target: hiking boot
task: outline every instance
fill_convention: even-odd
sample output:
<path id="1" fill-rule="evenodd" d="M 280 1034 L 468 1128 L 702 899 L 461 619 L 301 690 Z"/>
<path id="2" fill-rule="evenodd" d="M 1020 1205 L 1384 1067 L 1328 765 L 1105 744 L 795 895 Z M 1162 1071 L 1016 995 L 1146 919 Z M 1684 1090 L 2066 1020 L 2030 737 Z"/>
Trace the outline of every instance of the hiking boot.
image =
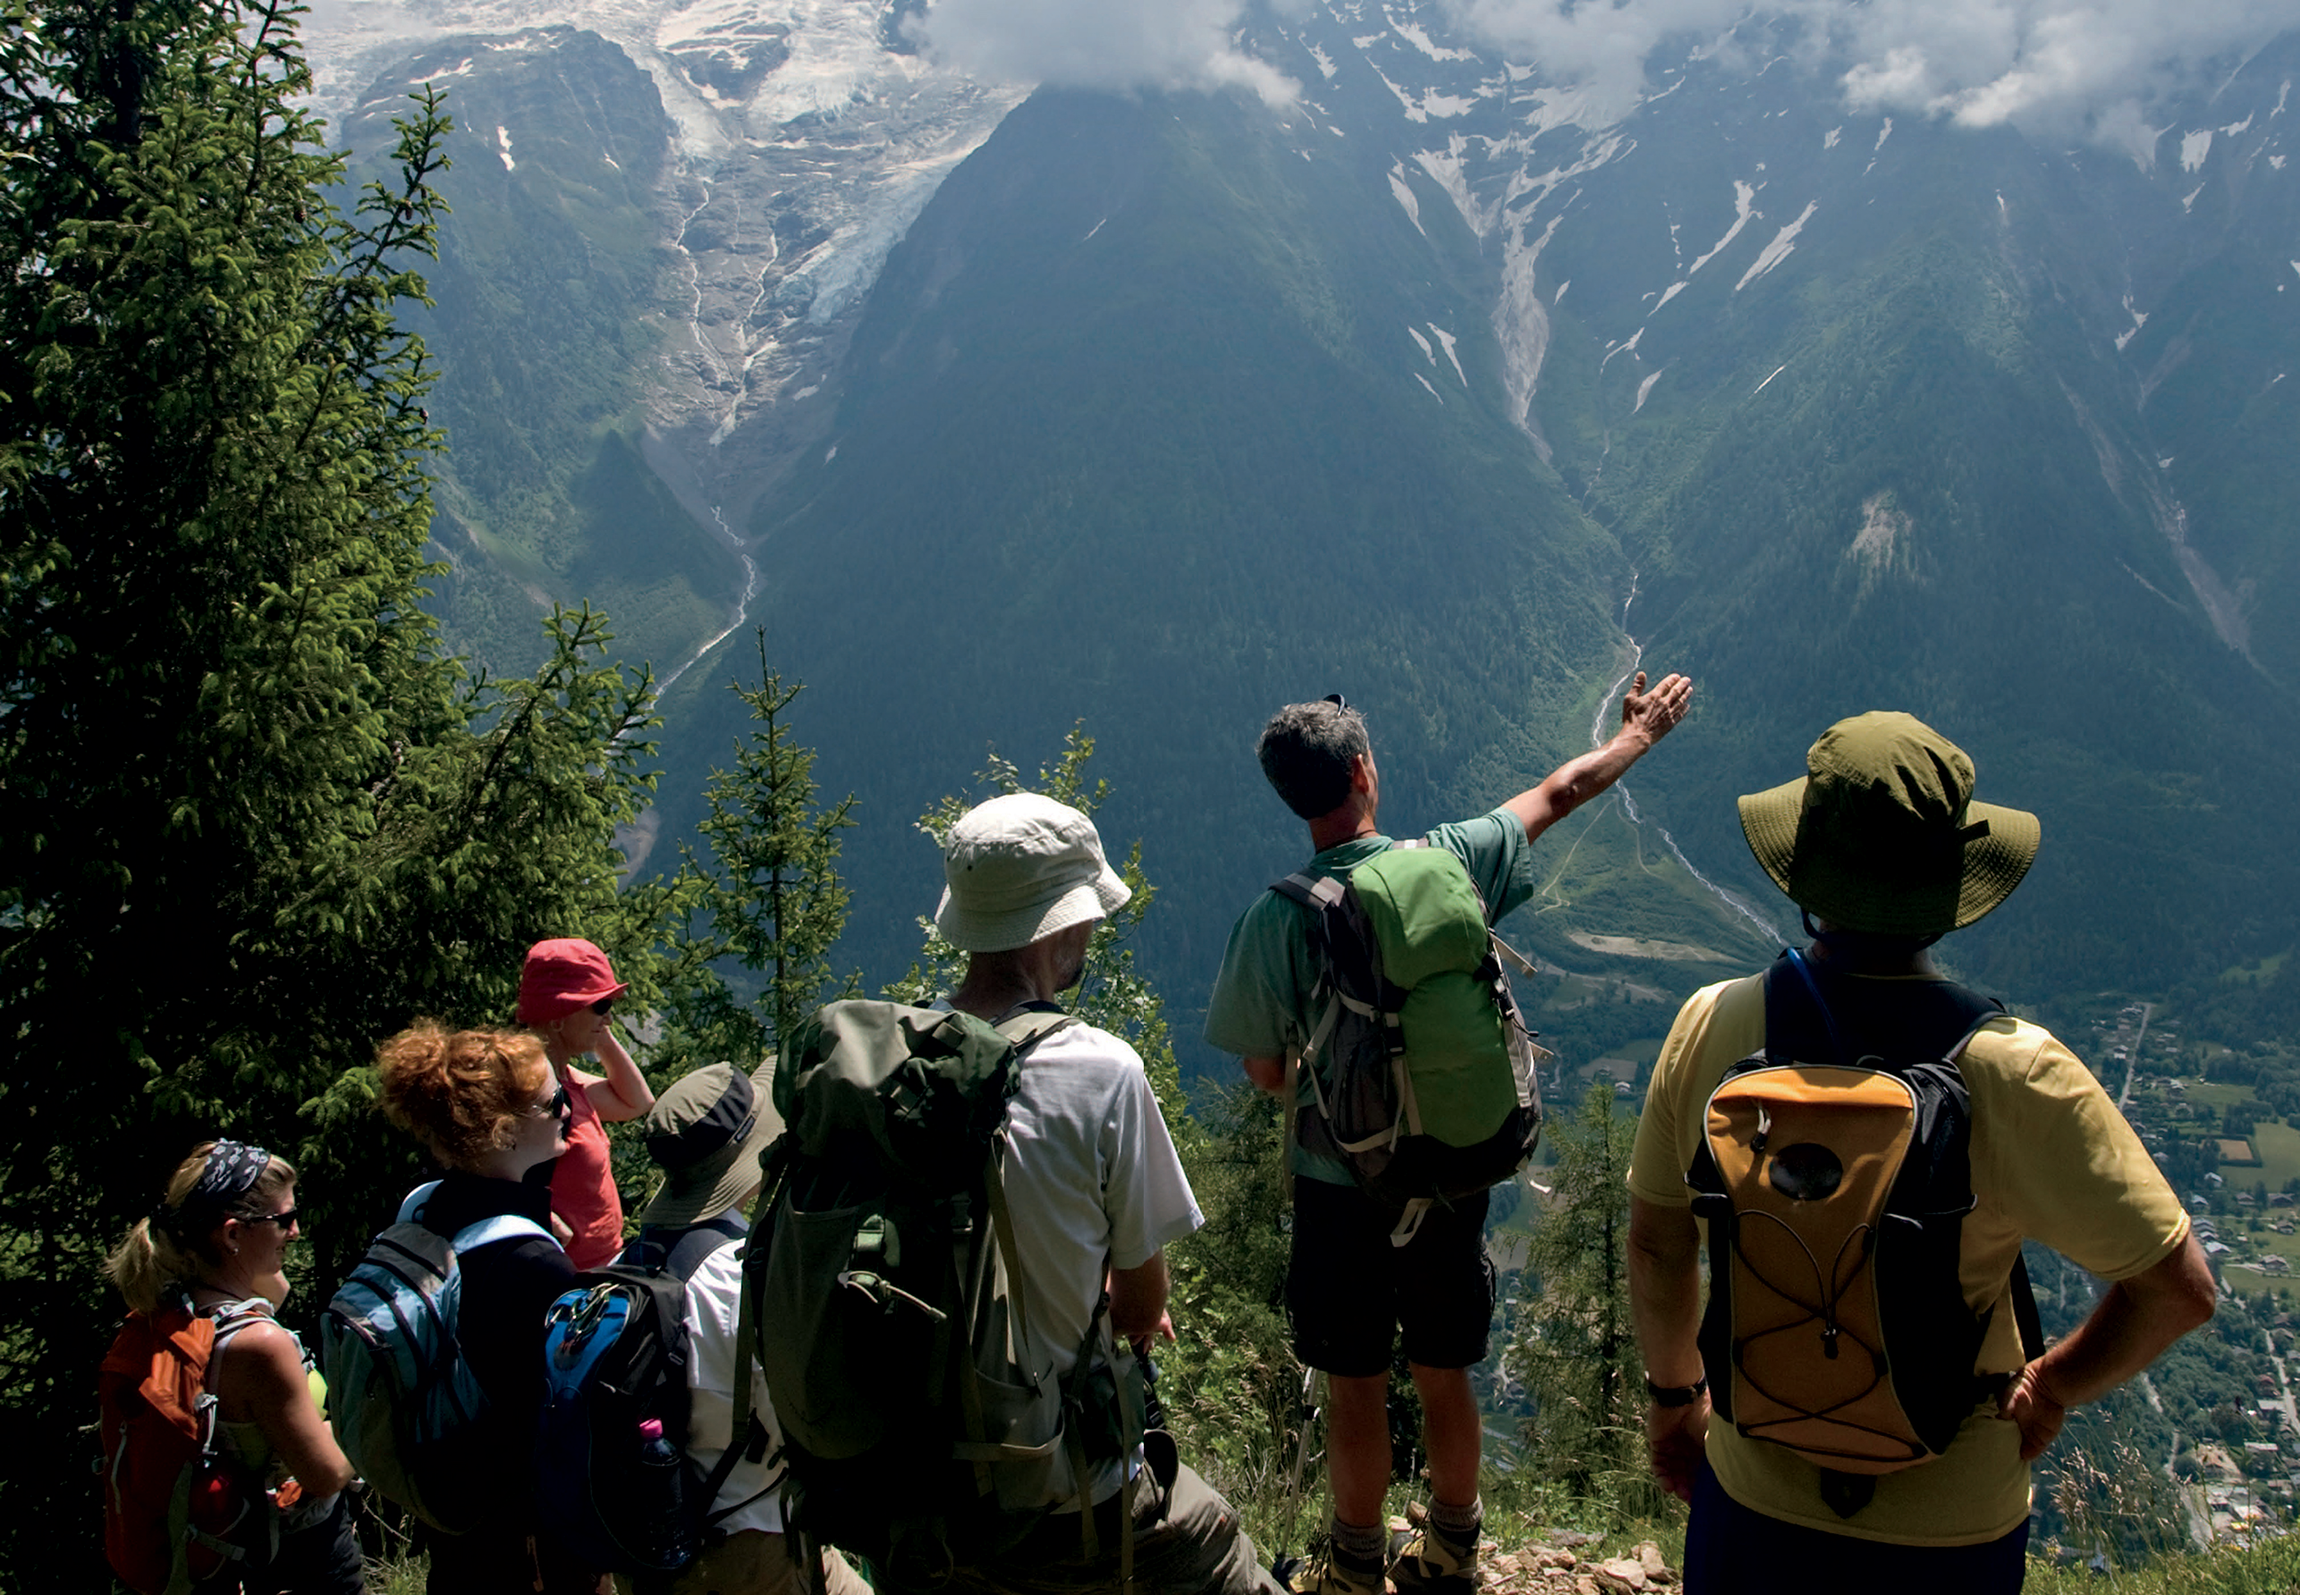
<path id="1" fill-rule="evenodd" d="M 1438 1530 L 1425 1518 L 1414 1525 L 1413 1531 L 1388 1570 L 1398 1595 L 1474 1595 L 1477 1585 L 1477 1544 L 1474 1536 L 1465 1544 Z"/>
<path id="2" fill-rule="evenodd" d="M 1388 1595 L 1383 1566 L 1377 1557 L 1361 1561 L 1337 1550 L 1328 1537 L 1313 1545 L 1304 1563 L 1291 1577 L 1290 1586 L 1301 1595 Z"/>

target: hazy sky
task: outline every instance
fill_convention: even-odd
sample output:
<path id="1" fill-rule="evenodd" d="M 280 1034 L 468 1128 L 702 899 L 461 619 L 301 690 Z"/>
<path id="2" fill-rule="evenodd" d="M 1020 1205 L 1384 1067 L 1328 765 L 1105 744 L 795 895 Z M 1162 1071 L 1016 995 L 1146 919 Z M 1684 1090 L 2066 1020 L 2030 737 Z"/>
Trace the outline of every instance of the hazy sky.
<path id="1" fill-rule="evenodd" d="M 2230 51 L 2253 48 L 2283 29 L 2300 25 L 2300 0 L 1786 0 L 1753 13 L 1798 19 L 1811 66 L 1830 45 L 1855 64 L 1835 85 L 1849 109 L 1942 115 L 1976 127 L 2011 121 L 2040 134 L 2131 141 L 2157 95 Z M 1278 99 L 1291 87 L 1269 69 L 1242 56 L 1231 41 L 1244 0 L 940 0 L 923 23 L 924 41 L 953 63 L 1002 77 L 1100 87 L 1245 85 Z M 1617 115 L 1634 105 L 1645 83 L 1645 62 L 1660 41 L 1673 36 L 1719 37 L 1754 12 L 1740 0 L 1437 0 L 1481 39 L 1516 60 L 1538 63 L 1547 78 L 1586 86 Z"/>

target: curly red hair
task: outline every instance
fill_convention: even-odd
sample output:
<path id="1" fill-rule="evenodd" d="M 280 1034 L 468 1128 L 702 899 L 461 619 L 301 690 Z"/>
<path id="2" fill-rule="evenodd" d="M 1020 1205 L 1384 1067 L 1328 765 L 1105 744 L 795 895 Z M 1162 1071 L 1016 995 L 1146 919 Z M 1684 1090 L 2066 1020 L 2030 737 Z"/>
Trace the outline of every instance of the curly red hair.
<path id="1" fill-rule="evenodd" d="M 451 1031 L 435 1020 L 423 1019 L 383 1043 L 377 1050 L 383 1109 L 392 1122 L 416 1136 L 446 1167 L 470 1170 L 490 1153 L 513 1145 L 519 1117 L 529 1111 L 551 1070 L 542 1040 L 530 1032 L 486 1029 Z"/>

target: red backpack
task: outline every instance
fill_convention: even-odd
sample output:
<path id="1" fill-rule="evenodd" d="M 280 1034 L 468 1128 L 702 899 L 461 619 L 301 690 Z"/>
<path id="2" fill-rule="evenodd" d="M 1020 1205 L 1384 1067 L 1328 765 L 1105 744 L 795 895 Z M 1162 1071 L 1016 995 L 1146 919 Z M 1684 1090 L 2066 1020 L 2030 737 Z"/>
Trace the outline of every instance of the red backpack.
<path id="1" fill-rule="evenodd" d="M 131 1311 L 101 1365 L 98 1382 L 105 1481 L 105 1547 L 108 1560 L 122 1581 L 141 1595 L 186 1595 L 194 1583 L 250 1556 L 259 1530 L 277 1525 L 267 1496 L 218 1452 L 216 1399 L 204 1389 L 214 1350 L 261 1314 L 236 1314 L 221 1323 L 194 1313 L 181 1296 L 151 1315 Z M 250 1525 L 251 1514 L 261 1512 L 261 1524 Z"/>

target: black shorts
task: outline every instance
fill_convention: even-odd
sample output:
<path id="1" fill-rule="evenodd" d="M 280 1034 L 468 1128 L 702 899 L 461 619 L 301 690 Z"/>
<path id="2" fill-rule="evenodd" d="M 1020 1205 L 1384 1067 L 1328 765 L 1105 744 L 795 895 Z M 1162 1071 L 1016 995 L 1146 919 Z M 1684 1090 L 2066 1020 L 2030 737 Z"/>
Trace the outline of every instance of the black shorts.
<path id="1" fill-rule="evenodd" d="M 1306 1365 L 1346 1379 L 1390 1372 L 1394 1337 L 1401 1329 L 1408 1362 L 1439 1369 L 1465 1368 L 1485 1360 L 1495 1297 L 1495 1272 L 1482 1240 L 1489 1193 L 1430 1208 L 1409 1245 L 1391 1245 L 1397 1214 L 1354 1187 L 1298 1177 L 1287 1298 L 1296 1355 Z"/>

